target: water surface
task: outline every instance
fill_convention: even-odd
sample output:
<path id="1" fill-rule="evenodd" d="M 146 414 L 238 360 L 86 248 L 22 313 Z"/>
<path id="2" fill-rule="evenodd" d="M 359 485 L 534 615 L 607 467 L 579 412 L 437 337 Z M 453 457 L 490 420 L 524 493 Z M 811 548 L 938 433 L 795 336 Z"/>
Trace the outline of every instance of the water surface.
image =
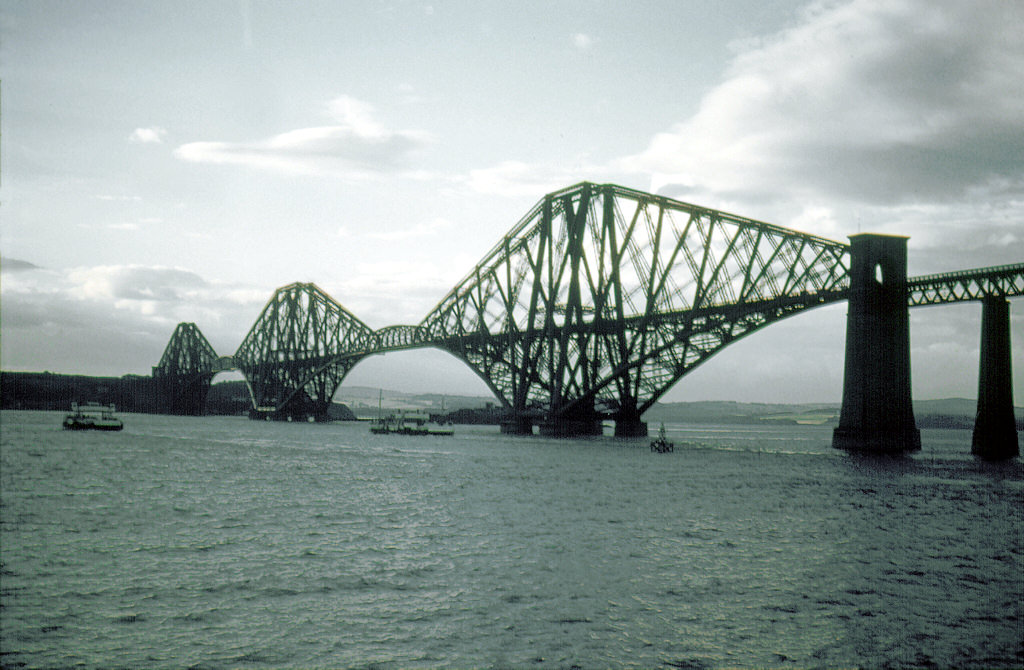
<path id="1" fill-rule="evenodd" d="M 831 450 L 829 428 L 667 426 L 676 452 L 654 455 L 643 440 L 562 440 L 502 436 L 492 427 L 456 427 L 455 437 L 374 436 L 365 424 L 272 424 L 238 419 L 124 415 L 126 430 L 112 434 L 61 431 L 59 413 L 4 411 L 0 467 L 0 662 L 5 666 L 367 667 L 486 667 L 955 666 L 1018 667 L 1024 664 L 1024 518 L 1024 471 L 1019 460 L 993 465 L 971 458 L 969 431 L 922 431 L 923 451 L 904 458 L 862 458 Z"/>

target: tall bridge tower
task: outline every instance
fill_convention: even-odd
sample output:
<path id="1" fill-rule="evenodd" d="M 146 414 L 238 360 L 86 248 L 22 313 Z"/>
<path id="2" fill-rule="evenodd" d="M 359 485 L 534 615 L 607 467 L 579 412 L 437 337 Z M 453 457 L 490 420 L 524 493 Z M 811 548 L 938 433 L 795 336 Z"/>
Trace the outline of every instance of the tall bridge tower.
<path id="1" fill-rule="evenodd" d="M 870 234 L 851 236 L 851 259 L 843 397 L 839 425 L 834 431 L 833 446 L 841 449 L 880 452 L 900 452 L 920 449 L 920 433 L 915 424 L 912 403 L 910 364 L 909 311 L 907 301 L 907 238 Z"/>
<path id="2" fill-rule="evenodd" d="M 983 299 L 979 378 L 978 407 L 972 441 L 972 453 L 984 458 L 995 459 L 1013 458 L 1019 454 L 1019 448 L 1013 404 L 1009 303 L 1005 297 L 993 295 Z"/>
<path id="3" fill-rule="evenodd" d="M 1024 295 L 1024 263 L 907 278 L 906 271 L 906 238 L 871 234 L 851 236 L 851 260 L 843 401 L 839 425 L 833 432 L 833 446 L 846 450 L 882 453 L 898 453 L 920 449 L 920 434 L 915 425 L 911 400 L 908 308 L 966 301 L 982 302 L 981 354 L 977 411 L 971 452 L 982 458 L 996 460 L 1016 457 L 1019 451 L 1012 395 L 1011 341 L 1008 297 Z"/>
<path id="4" fill-rule="evenodd" d="M 198 416 L 203 414 L 207 396 L 218 357 L 213 348 L 194 323 L 180 323 L 176 328 L 157 366 L 152 369 L 160 396 L 163 411 L 173 414 Z"/>

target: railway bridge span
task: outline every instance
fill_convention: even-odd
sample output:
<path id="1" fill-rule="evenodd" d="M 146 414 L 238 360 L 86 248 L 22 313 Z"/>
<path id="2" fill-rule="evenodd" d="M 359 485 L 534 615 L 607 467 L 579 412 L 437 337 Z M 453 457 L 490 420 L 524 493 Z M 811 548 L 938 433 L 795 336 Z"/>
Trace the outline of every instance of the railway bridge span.
<path id="1" fill-rule="evenodd" d="M 911 450 L 919 446 L 910 403 L 908 308 L 978 300 L 985 305 L 981 370 L 984 402 L 979 401 L 979 425 L 1004 426 L 1004 414 L 1008 392 L 1012 424 L 1008 299 L 1024 293 L 1024 263 L 907 278 L 905 237 L 860 234 L 841 242 L 611 184 L 584 182 L 543 197 L 418 324 L 372 329 L 316 285 L 300 282 L 277 289 L 231 359 L 216 356 L 194 324 L 180 324 L 154 372 L 170 393 L 187 394 L 220 366 L 240 369 L 250 387 L 254 416 L 324 418 L 332 396 L 348 372 L 367 355 L 429 346 L 449 352 L 473 369 L 510 413 L 505 432 L 565 436 L 599 434 L 604 420 L 614 420 L 617 436 L 647 435 L 642 415 L 678 381 L 727 345 L 779 320 L 826 304 L 849 300 L 843 408 L 834 443 L 841 448 L 889 451 Z M 975 441 L 1009 443 L 1005 428 L 993 428 Z M 170 401 L 175 408 L 195 409 L 191 401 Z"/>

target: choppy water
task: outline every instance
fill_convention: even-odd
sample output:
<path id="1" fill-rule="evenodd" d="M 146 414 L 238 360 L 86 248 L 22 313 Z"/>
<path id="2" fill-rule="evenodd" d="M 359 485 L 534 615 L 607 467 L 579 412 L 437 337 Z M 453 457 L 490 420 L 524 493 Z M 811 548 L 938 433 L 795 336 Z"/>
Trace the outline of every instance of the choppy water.
<path id="1" fill-rule="evenodd" d="M 899 459 L 857 458 L 829 448 L 830 430 L 810 427 L 755 429 L 668 427 L 677 451 L 653 455 L 644 440 L 559 440 L 500 436 L 493 427 L 458 427 L 454 438 L 371 436 L 365 424 L 306 425 L 254 423 L 244 419 L 125 415 L 127 429 L 117 434 L 63 432 L 58 413 L 2 412 L 0 662 L 3 666 L 400 667 L 529 667 L 906 666 L 1021 666 L 1024 662 L 1024 470 L 1019 460 L 999 466 L 976 461 L 969 455 L 969 432 L 924 430 L 922 453 Z"/>

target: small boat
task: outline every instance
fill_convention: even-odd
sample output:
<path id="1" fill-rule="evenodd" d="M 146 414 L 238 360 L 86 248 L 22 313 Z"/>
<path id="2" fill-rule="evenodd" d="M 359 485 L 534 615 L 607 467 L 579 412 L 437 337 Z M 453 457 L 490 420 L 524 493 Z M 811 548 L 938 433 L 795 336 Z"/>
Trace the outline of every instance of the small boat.
<path id="1" fill-rule="evenodd" d="M 430 430 L 423 425 L 427 422 L 427 417 L 421 414 L 408 417 L 402 412 L 386 415 L 382 414 L 382 391 L 380 391 L 378 402 L 378 418 L 371 420 L 371 433 L 376 434 L 423 435 L 433 435 L 448 436 L 453 435 L 453 430 Z"/>
<path id="2" fill-rule="evenodd" d="M 651 442 L 650 447 L 652 452 L 661 453 L 674 452 L 674 443 L 667 441 L 664 424 L 662 422 L 659 432 L 659 437 Z"/>
<path id="3" fill-rule="evenodd" d="M 119 431 L 123 429 L 123 422 L 114 415 L 115 409 L 114 404 L 104 405 L 92 402 L 86 403 L 72 403 L 71 412 L 65 416 L 62 426 L 66 430 L 88 430 Z"/>
<path id="4" fill-rule="evenodd" d="M 408 419 L 401 413 L 397 415 L 393 414 L 381 416 L 371 421 L 370 433 L 379 434 L 424 435 L 452 436 L 454 431 L 449 429 L 441 430 L 434 430 L 426 427 L 423 421 Z"/>

